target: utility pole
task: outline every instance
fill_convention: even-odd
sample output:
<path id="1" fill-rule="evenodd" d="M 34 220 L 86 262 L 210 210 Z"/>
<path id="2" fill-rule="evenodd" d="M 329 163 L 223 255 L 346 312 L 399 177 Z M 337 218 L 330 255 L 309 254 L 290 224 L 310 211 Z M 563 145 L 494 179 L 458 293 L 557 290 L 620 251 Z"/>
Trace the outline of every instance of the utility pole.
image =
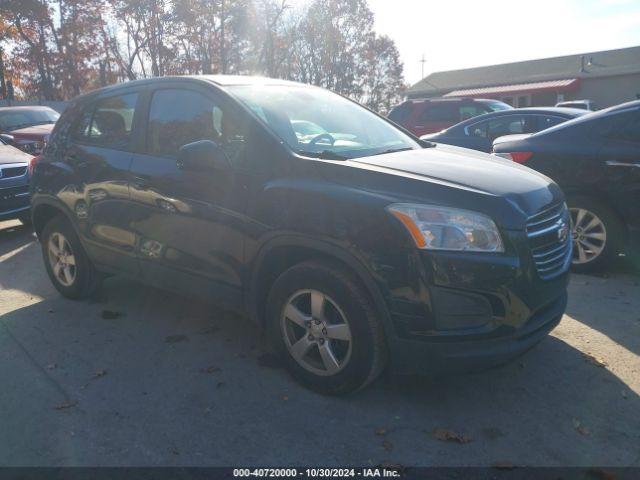
<path id="1" fill-rule="evenodd" d="M 425 64 L 427 61 L 423 52 L 420 62 L 421 64 L 421 79 L 425 78 L 424 77 L 424 68 Z"/>

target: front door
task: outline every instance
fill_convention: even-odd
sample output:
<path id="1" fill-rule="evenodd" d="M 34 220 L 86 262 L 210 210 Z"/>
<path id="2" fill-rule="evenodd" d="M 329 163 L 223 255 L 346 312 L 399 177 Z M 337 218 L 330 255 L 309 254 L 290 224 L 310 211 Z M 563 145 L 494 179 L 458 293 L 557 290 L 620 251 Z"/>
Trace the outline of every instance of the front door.
<path id="1" fill-rule="evenodd" d="M 243 149 L 244 136 L 239 133 L 228 109 L 212 90 L 190 84 L 188 88 L 177 82 L 177 85 L 158 88 L 149 93 L 147 104 L 146 138 L 144 148 L 133 156 L 131 168 L 131 197 L 140 264 L 143 274 L 148 281 L 162 287 L 179 288 L 235 305 L 241 302 L 243 247 L 243 213 L 246 203 L 246 197 L 243 183 L 233 168 L 202 171 L 189 171 L 177 163 L 180 147 L 201 140 L 210 140 L 222 147 L 230 157 Z"/>

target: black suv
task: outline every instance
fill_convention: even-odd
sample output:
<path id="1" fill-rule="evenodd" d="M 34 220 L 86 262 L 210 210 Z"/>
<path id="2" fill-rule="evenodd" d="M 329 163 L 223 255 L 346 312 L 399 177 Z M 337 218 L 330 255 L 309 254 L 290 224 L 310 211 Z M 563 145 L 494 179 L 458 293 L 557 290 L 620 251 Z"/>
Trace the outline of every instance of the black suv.
<path id="1" fill-rule="evenodd" d="M 389 359 L 396 372 L 428 372 L 486 367 L 504 362 L 533 346 L 559 322 L 566 305 L 567 272 L 571 255 L 567 211 L 561 189 L 545 177 L 517 164 L 455 147 L 423 143 L 367 109 L 323 89 L 283 81 L 253 78 L 204 76 L 155 78 L 109 87 L 76 99 L 63 113 L 35 170 L 32 187 L 33 219 L 49 276 L 57 289 L 68 298 L 84 298 L 94 292 L 105 274 L 126 273 L 159 287 L 201 294 L 244 312 L 264 328 L 295 378 L 323 393 L 344 393 L 363 387 L 379 374 Z"/>

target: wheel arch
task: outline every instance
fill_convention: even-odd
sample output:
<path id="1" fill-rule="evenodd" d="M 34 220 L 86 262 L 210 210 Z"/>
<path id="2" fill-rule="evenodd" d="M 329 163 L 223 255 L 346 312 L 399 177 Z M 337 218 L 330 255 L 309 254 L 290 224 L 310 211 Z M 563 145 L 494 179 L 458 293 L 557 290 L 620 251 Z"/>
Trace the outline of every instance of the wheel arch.
<path id="1" fill-rule="evenodd" d="M 66 218 L 77 232 L 77 227 L 73 221 L 67 209 L 57 201 L 43 199 L 32 204 L 32 219 L 34 231 L 39 239 L 40 239 L 42 231 L 47 223 L 56 216 L 60 215 Z"/>
<path id="2" fill-rule="evenodd" d="M 278 276 L 289 268 L 301 262 L 312 260 L 319 260 L 329 262 L 343 268 L 352 273 L 365 289 L 380 315 L 387 338 L 391 324 L 389 311 L 381 290 L 375 280 L 373 275 L 363 262 L 343 247 L 323 241 L 293 236 L 282 236 L 270 241 L 262 247 L 256 257 L 251 270 L 249 286 L 246 305 L 252 319 L 262 328 L 265 324 L 266 299 L 272 283 Z"/>

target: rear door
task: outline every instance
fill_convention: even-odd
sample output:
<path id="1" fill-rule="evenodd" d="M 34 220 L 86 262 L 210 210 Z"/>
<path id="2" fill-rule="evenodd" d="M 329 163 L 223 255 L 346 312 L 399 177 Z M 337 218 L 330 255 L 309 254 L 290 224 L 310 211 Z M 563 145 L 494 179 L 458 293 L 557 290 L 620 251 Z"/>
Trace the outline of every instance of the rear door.
<path id="1" fill-rule="evenodd" d="M 63 160 L 72 170 L 75 180 L 57 194 L 75 214 L 89 254 L 95 262 L 134 274 L 139 272 L 135 255 L 135 239 L 130 227 L 129 194 L 129 171 L 139 110 L 140 90 L 132 90 L 117 94 L 105 95 L 86 104 L 72 125 Z"/>
<path id="2" fill-rule="evenodd" d="M 611 121 L 611 128 L 606 132 L 603 146 L 600 152 L 601 161 L 605 163 L 606 167 L 607 190 L 618 211 L 637 228 L 640 228 L 640 107 L 616 115 L 616 119 Z"/>
<path id="3" fill-rule="evenodd" d="M 240 156 L 244 148 L 245 136 L 235 122 L 233 110 L 223 98 L 205 86 L 177 82 L 173 84 L 165 83 L 151 91 L 146 101 L 145 141 L 142 150 L 134 155 L 131 167 L 132 178 L 131 189 L 133 224 L 137 239 L 141 270 L 146 280 L 158 286 L 195 292 L 235 305 L 241 301 L 241 281 L 243 254 L 242 216 L 246 203 L 246 192 L 237 174 L 233 170 L 197 172 L 181 169 L 177 163 L 179 147 L 200 140 L 210 140 L 223 147 L 230 158 Z"/>

